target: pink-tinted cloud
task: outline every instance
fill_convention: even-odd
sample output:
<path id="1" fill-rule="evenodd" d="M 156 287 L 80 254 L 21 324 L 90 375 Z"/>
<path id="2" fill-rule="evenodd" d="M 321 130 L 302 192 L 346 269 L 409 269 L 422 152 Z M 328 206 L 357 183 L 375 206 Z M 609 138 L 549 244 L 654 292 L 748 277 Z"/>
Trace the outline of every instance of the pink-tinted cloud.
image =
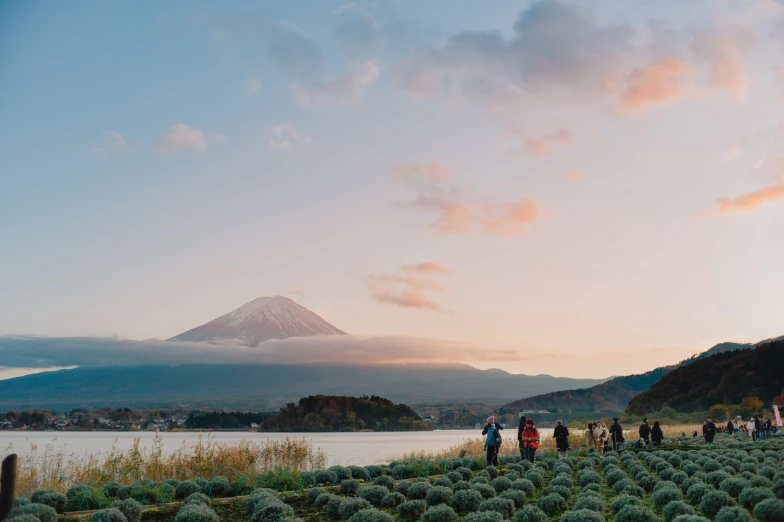
<path id="1" fill-rule="evenodd" d="M 533 135 L 519 131 L 515 131 L 515 134 L 524 134 L 524 148 L 528 155 L 535 158 L 545 157 L 551 155 L 556 149 L 572 145 L 575 141 L 575 137 L 571 130 L 565 128 L 561 128 L 551 133 L 539 136 Z"/>
<path id="2" fill-rule="evenodd" d="M 784 183 L 777 184 L 768 186 L 756 191 L 732 198 L 724 198 L 720 199 L 716 202 L 719 212 L 745 211 L 752 210 L 764 204 L 775 201 L 784 199 Z"/>
<path id="3" fill-rule="evenodd" d="M 306 145 L 311 143 L 311 138 L 299 132 L 287 123 L 275 125 L 270 129 L 274 139 L 269 139 L 269 149 L 277 151 L 289 151 L 293 150 L 300 145 Z"/>
<path id="4" fill-rule="evenodd" d="M 175 125 L 170 128 L 169 132 L 161 136 L 158 141 L 159 148 L 170 149 L 191 148 L 197 150 L 202 153 L 206 153 L 207 143 L 204 134 L 200 129 L 191 127 L 185 124 L 180 123 Z"/>
<path id="5" fill-rule="evenodd" d="M 506 237 L 522 235 L 541 215 L 541 209 L 537 202 L 528 197 L 523 197 L 517 201 L 509 203 L 488 203 L 482 206 L 481 226 L 484 231 Z"/>
<path id="6" fill-rule="evenodd" d="M 367 286 L 372 298 L 380 303 L 393 304 L 398 306 L 410 308 L 427 309 L 439 312 L 443 310 L 427 293 L 443 293 L 447 290 L 433 277 L 447 275 L 452 271 L 443 265 L 431 262 L 425 262 L 415 265 L 407 265 L 400 267 L 400 272 L 405 275 L 377 275 L 369 276 Z"/>
<path id="7" fill-rule="evenodd" d="M 357 103 L 363 99 L 367 89 L 377 81 L 381 73 L 381 67 L 376 62 L 370 61 L 354 66 L 349 74 L 342 76 L 328 77 L 310 86 L 295 82 L 291 87 L 291 94 L 301 105 L 317 105 L 348 104 Z"/>
<path id="8" fill-rule="evenodd" d="M 583 172 L 579 170 L 572 170 L 562 174 L 561 177 L 563 180 L 570 184 L 574 184 L 579 182 L 583 180 L 584 176 Z"/>
<path id="9" fill-rule="evenodd" d="M 634 112 L 653 105 L 660 105 L 677 101 L 685 96 L 685 90 L 682 84 L 682 78 L 691 75 L 692 71 L 685 62 L 675 59 L 665 59 L 653 63 L 634 71 L 629 77 L 626 90 L 619 101 L 619 109 L 625 112 Z"/>
<path id="10" fill-rule="evenodd" d="M 721 28 L 715 30 L 698 33 L 691 42 L 691 49 L 697 62 L 703 65 L 707 70 L 710 85 L 715 88 L 726 91 L 738 100 L 744 100 L 748 89 L 749 81 L 744 65 L 744 57 L 751 49 L 754 43 L 753 33 L 745 29 L 733 28 Z"/>
<path id="11" fill-rule="evenodd" d="M 449 171 L 445 166 L 435 163 L 413 164 L 400 164 L 394 163 L 391 168 L 389 174 L 392 178 L 398 180 L 424 182 L 438 182 L 443 181 L 449 178 Z"/>

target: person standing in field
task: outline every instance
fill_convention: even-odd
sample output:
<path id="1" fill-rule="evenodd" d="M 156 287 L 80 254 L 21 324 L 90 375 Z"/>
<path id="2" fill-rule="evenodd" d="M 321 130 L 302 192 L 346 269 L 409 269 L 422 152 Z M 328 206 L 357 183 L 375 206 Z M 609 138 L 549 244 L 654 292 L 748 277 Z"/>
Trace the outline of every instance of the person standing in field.
<path id="1" fill-rule="evenodd" d="M 595 446 L 594 427 L 592 423 L 588 423 L 585 432 L 585 439 L 587 448 L 589 453 L 593 453 L 595 450 Z"/>
<path id="2" fill-rule="evenodd" d="M 594 436 L 594 440 L 596 452 L 602 455 L 604 452 L 604 444 L 606 440 L 604 436 L 605 432 L 601 422 L 598 421 L 594 423 L 594 431 L 593 429 Z"/>
<path id="3" fill-rule="evenodd" d="M 758 440 L 764 440 L 764 435 L 763 426 L 761 421 L 759 417 L 755 417 L 755 430 L 757 437 Z"/>
<path id="4" fill-rule="evenodd" d="M 733 434 L 734 432 L 734 426 L 732 420 L 730 419 L 727 424 L 727 428 L 726 430 L 728 434 Z"/>
<path id="5" fill-rule="evenodd" d="M 706 443 L 712 443 L 717 430 L 715 425 L 710 418 L 708 418 L 703 428 L 704 435 Z"/>
<path id="6" fill-rule="evenodd" d="M 523 442 L 527 460 L 532 463 L 534 462 L 534 457 L 539 445 L 540 436 L 538 431 L 534 426 L 534 421 L 531 419 L 527 419 L 526 423 L 526 427 L 523 431 Z"/>
<path id="7" fill-rule="evenodd" d="M 619 423 L 619 419 L 617 418 L 613 418 L 613 423 L 609 430 L 612 443 L 612 447 L 613 451 L 618 451 L 623 443 L 624 442 L 623 431 L 622 427 Z"/>
<path id="8" fill-rule="evenodd" d="M 486 450 L 487 462 L 488 466 L 498 466 L 498 455 L 502 439 L 501 440 L 500 430 L 504 429 L 496 422 L 494 415 L 487 418 L 487 423 L 482 432 L 482 435 L 486 435 L 486 438 L 484 446 Z"/>
<path id="9" fill-rule="evenodd" d="M 525 428 L 526 424 L 526 419 L 525 415 L 521 413 L 517 431 L 517 437 L 520 454 L 522 459 L 525 459 L 525 455 L 522 437 L 522 434 Z"/>
<path id="10" fill-rule="evenodd" d="M 563 425 L 562 421 L 558 420 L 555 427 L 553 435 L 556 442 L 556 446 L 560 459 L 567 455 L 569 447 L 569 440 L 568 442 L 569 433 L 567 427 Z"/>
<path id="11" fill-rule="evenodd" d="M 651 434 L 652 444 L 655 446 L 661 446 L 663 438 L 663 432 L 660 426 L 659 421 L 655 421 L 653 426 L 651 430 Z"/>
<path id="12" fill-rule="evenodd" d="M 755 434 L 754 432 L 755 428 L 755 424 L 753 418 L 750 418 L 746 426 L 747 434 L 751 437 L 753 441 L 756 440 Z"/>
<path id="13" fill-rule="evenodd" d="M 650 441 L 651 429 L 648 423 L 648 419 L 644 418 L 642 423 L 639 428 L 639 435 L 641 439 L 643 439 L 646 446 L 650 446 Z"/>

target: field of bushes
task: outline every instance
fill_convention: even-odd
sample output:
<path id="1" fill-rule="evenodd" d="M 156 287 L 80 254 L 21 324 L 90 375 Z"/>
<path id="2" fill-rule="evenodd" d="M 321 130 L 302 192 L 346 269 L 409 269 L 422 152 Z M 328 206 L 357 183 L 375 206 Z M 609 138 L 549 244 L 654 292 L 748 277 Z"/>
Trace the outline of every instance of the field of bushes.
<path id="1" fill-rule="evenodd" d="M 351 466 L 312 471 L 270 470 L 251 477 L 229 472 L 209 478 L 170 479 L 155 481 L 143 478 L 125 485 L 113 482 L 99 486 L 78 485 L 62 493 L 49 489 L 37 489 L 19 502 L 11 516 L 12 522 L 67 522 L 78 518 L 98 522 L 150 522 L 154 521 L 197 522 L 239 521 L 246 522 L 501 522 L 508 520 L 519 522 L 705 522 L 784 522 L 784 439 L 757 442 L 721 435 L 709 446 L 687 437 L 661 449 L 587 454 L 584 448 L 561 460 L 554 452 L 542 451 L 533 465 L 515 456 L 506 456 L 499 467 L 487 467 L 483 457 L 398 461 L 382 466 Z"/>

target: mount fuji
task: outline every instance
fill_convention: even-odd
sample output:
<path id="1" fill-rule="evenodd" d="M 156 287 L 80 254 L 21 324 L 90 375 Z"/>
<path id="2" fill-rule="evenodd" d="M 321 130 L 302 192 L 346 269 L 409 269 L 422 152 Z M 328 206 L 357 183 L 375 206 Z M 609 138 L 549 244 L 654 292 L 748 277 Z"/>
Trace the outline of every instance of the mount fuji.
<path id="1" fill-rule="evenodd" d="M 328 335 L 348 335 L 316 314 L 288 298 L 277 295 L 276 296 L 258 298 L 214 320 L 173 337 L 168 341 L 204 341 L 237 340 L 249 346 L 255 346 L 266 340 Z"/>

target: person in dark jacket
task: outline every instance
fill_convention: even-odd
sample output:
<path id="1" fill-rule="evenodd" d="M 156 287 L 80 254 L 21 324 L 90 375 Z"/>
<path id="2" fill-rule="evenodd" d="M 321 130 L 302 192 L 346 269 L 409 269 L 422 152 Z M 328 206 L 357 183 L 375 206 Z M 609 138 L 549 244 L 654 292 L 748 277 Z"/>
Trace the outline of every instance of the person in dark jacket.
<path id="1" fill-rule="evenodd" d="M 716 426 L 709 417 L 703 427 L 703 431 L 706 443 L 712 443 L 716 432 Z"/>
<path id="2" fill-rule="evenodd" d="M 517 437 L 520 454 L 522 459 L 526 458 L 523 444 L 523 440 L 522 433 L 526 426 L 526 418 L 524 414 L 520 414 L 520 421 L 517 430 Z"/>
<path id="3" fill-rule="evenodd" d="M 569 436 L 569 432 L 566 426 L 564 426 L 561 420 L 558 420 L 555 428 L 553 434 L 554 438 L 556 442 L 556 447 L 559 454 L 559 458 L 562 458 L 568 454 L 569 444 L 568 438 Z"/>
<path id="4" fill-rule="evenodd" d="M 648 419 L 644 418 L 642 423 L 639 428 L 639 434 L 640 438 L 644 440 L 646 446 L 649 446 L 650 442 L 651 429 L 648 423 Z"/>
<path id="5" fill-rule="evenodd" d="M 726 427 L 726 432 L 729 434 L 733 434 L 734 432 L 734 426 L 732 420 L 729 420 Z"/>
<path id="6" fill-rule="evenodd" d="M 501 443 L 501 438 L 500 431 L 503 429 L 501 425 L 495 422 L 495 416 L 491 416 L 487 419 L 487 423 L 483 429 L 482 434 L 487 436 L 484 446 L 485 446 L 488 466 L 498 466 L 498 455 Z"/>
<path id="7" fill-rule="evenodd" d="M 759 417 L 756 417 L 754 423 L 755 427 L 755 431 L 757 435 L 757 440 L 761 440 L 764 439 L 764 428 L 762 423 Z"/>
<path id="8" fill-rule="evenodd" d="M 661 446 L 663 438 L 663 433 L 659 423 L 659 421 L 655 421 L 653 426 L 651 430 L 651 436 L 652 442 L 654 446 Z"/>
<path id="9" fill-rule="evenodd" d="M 612 447 L 613 451 L 617 451 L 621 448 L 624 441 L 623 432 L 622 426 L 620 425 L 617 417 L 613 418 L 613 422 L 609 430 L 612 443 Z"/>

